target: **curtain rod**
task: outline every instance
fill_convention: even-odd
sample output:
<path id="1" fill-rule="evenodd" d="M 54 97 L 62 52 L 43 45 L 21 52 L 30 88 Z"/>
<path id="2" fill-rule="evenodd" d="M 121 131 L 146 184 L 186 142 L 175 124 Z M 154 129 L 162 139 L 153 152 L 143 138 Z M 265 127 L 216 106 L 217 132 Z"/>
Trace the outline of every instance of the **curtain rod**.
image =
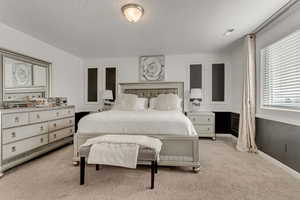
<path id="1" fill-rule="evenodd" d="M 253 34 L 257 34 L 259 32 L 274 21 L 275 20 L 283 14 L 294 5 L 298 2 L 300 1 L 298 0 L 291 0 L 287 3 L 277 11 L 265 21 L 260 25 L 253 31 Z"/>

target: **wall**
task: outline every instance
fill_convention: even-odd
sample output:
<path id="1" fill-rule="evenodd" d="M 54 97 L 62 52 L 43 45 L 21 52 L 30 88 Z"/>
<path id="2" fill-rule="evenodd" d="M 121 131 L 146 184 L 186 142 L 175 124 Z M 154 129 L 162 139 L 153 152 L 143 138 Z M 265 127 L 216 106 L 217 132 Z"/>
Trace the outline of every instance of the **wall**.
<path id="1" fill-rule="evenodd" d="M 69 103 L 75 105 L 76 105 L 76 111 L 81 110 L 84 104 L 83 97 L 83 75 L 82 60 L 79 58 L 61 50 L 54 47 L 46 43 L 36 39 L 28 35 L 0 23 L 0 47 L 23 54 L 40 59 L 47 61 L 52 63 L 52 96 L 59 96 L 68 97 Z"/>
<path id="2" fill-rule="evenodd" d="M 229 54 L 231 62 L 231 75 L 232 79 L 231 86 L 232 93 L 231 94 L 232 109 L 231 111 L 236 113 L 240 113 L 242 97 L 243 86 L 244 74 L 245 63 L 244 50 L 244 39 L 242 38 L 234 43 L 229 49 L 230 54 Z"/>
<path id="3" fill-rule="evenodd" d="M 189 64 L 202 64 L 204 68 L 204 88 L 206 88 L 204 92 L 204 99 L 201 108 L 202 110 L 223 111 L 230 111 L 231 109 L 230 88 L 231 84 L 230 59 L 228 56 L 224 55 L 191 54 L 189 55 L 165 55 L 166 77 L 166 81 L 183 81 L 185 86 L 185 90 L 188 95 L 189 83 L 188 70 Z M 85 67 L 92 66 L 115 65 L 119 65 L 119 71 L 118 76 L 119 82 L 139 82 L 139 61 L 138 57 L 123 57 L 121 58 L 108 58 L 85 60 L 84 65 Z M 226 104 L 212 104 L 210 100 L 211 98 L 211 65 L 214 63 L 225 63 L 226 69 L 226 97 Z M 84 108 L 88 109 L 92 109 L 96 106 L 88 105 Z M 185 104 L 185 110 L 189 109 L 188 108 L 188 104 Z M 186 98 L 185 102 L 188 102 Z"/>

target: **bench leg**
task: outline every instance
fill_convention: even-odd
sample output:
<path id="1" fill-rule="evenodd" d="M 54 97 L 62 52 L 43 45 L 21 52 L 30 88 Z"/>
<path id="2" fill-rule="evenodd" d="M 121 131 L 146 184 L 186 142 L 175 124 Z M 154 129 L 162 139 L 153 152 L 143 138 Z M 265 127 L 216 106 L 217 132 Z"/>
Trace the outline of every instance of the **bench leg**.
<path id="1" fill-rule="evenodd" d="M 80 185 L 83 185 L 84 184 L 85 174 L 85 157 L 80 157 Z"/>
<path id="2" fill-rule="evenodd" d="M 155 170 L 155 161 L 152 161 L 151 164 L 151 189 L 154 189 L 154 184 Z"/>
<path id="3" fill-rule="evenodd" d="M 99 164 L 96 164 L 96 171 L 99 171 Z"/>
<path id="4" fill-rule="evenodd" d="M 158 172 L 158 164 L 156 159 L 155 161 L 155 174 L 159 173 Z"/>

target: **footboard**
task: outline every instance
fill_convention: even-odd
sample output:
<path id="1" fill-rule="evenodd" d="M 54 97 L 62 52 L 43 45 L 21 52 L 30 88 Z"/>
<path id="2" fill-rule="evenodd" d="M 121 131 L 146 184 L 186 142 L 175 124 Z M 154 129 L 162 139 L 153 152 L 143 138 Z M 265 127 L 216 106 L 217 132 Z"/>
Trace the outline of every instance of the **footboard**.
<path id="1" fill-rule="evenodd" d="M 199 142 L 198 137 L 185 136 L 153 135 L 146 135 L 148 136 L 155 137 L 161 140 L 163 144 L 160 154 L 160 160 L 158 164 L 161 166 L 182 166 L 198 168 L 200 166 L 199 147 Z M 107 134 L 82 134 L 78 133 L 74 135 L 74 155 L 73 160 L 74 164 L 77 164 L 79 160 L 78 154 L 79 146 L 82 144 L 88 139 L 94 137 L 95 137 Z"/>

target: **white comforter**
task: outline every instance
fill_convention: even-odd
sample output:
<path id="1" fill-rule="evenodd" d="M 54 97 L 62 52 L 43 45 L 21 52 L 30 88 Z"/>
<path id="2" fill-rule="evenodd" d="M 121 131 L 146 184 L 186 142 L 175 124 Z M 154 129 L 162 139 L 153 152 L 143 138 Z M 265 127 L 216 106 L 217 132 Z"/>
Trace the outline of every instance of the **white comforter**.
<path id="1" fill-rule="evenodd" d="M 86 116 L 81 119 L 78 125 L 78 132 L 82 134 L 83 133 L 95 134 L 99 133 L 116 134 L 154 134 L 169 135 L 192 136 L 198 136 L 191 122 L 185 115 L 178 111 L 159 111 L 155 110 L 133 111 L 126 111 L 112 110 L 110 111 L 102 112 L 90 114 Z"/>

